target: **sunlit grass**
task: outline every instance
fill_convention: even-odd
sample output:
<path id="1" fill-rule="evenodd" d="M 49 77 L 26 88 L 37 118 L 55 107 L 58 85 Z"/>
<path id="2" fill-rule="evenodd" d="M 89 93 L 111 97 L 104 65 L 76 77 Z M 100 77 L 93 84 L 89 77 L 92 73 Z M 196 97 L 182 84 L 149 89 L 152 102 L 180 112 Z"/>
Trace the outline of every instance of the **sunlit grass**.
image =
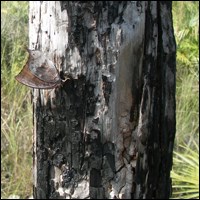
<path id="1" fill-rule="evenodd" d="M 186 145 L 180 145 L 181 152 L 174 152 L 174 160 L 173 171 L 171 172 L 171 176 L 173 179 L 173 197 L 176 199 L 198 199 L 199 197 L 199 153 L 198 155 L 199 149 L 197 142 L 196 144 L 194 140 L 193 141 L 194 150 L 193 150 L 189 147 Z"/>
<path id="2" fill-rule="evenodd" d="M 186 144 L 190 146 L 191 142 L 194 140 L 198 143 L 199 133 L 199 70 L 199 40 L 197 36 L 198 34 L 199 25 L 198 20 L 199 22 L 199 2 L 182 2 L 173 2 L 173 18 L 175 34 L 176 39 L 177 43 L 177 74 L 176 81 L 177 81 L 176 94 L 176 141 L 175 139 L 176 144 L 175 148 L 178 148 L 180 144 Z M 181 8 L 182 12 L 177 12 L 177 8 Z M 183 56 L 187 58 L 185 61 L 182 56 L 180 56 L 180 51 Z M 183 32 L 186 34 L 181 34 Z"/>
<path id="3" fill-rule="evenodd" d="M 177 44 L 177 75 L 176 79 L 177 83 L 176 92 L 176 134 L 173 161 L 173 169 L 171 173 L 173 191 L 172 198 L 177 199 L 199 199 L 199 124 L 199 44 L 199 38 L 198 34 L 199 26 L 199 2 L 186 2 L 182 1 L 180 2 L 173 2 L 173 9 L 174 27 Z M 182 12 L 176 12 L 179 8 Z"/>
<path id="4" fill-rule="evenodd" d="M 28 2 L 22 2 L 16 1 L 10 2 L 4 1 L 0 3 L 2 7 L 1 12 L 1 197 L 6 199 L 11 195 L 17 194 L 24 199 L 29 197 L 32 193 L 32 115 L 32 108 L 30 94 L 30 89 L 24 87 L 18 83 L 14 78 L 24 65 L 27 56 L 23 46 L 28 44 Z"/>

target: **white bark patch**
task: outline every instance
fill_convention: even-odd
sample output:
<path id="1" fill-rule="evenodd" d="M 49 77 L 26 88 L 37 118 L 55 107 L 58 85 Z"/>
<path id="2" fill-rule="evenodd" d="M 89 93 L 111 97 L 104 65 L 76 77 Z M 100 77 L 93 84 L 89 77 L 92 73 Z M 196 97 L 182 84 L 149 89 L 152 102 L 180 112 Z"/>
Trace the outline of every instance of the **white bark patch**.
<path id="1" fill-rule="evenodd" d="M 69 60 L 68 58 L 66 65 L 67 63 L 68 68 L 68 72 L 71 74 L 77 75 L 73 78 L 77 78 L 78 76 L 78 75 L 82 74 L 82 66 L 81 59 L 79 51 L 75 46 L 74 49 L 71 50 L 71 48 L 69 52 L 68 51 L 68 56 Z"/>
<path id="2" fill-rule="evenodd" d="M 78 185 L 78 186 L 72 196 L 73 199 L 84 199 L 88 197 L 89 197 L 89 184 L 88 180 L 83 180 L 79 182 Z"/>
<path id="3" fill-rule="evenodd" d="M 67 11 L 65 10 L 61 11 L 61 6 L 59 1 L 44 1 L 41 3 L 38 1 L 31 1 L 30 4 L 30 22 L 29 39 L 30 37 L 29 47 L 32 49 L 38 49 L 44 52 L 48 52 L 49 55 L 51 59 L 55 59 L 54 61 L 57 68 L 59 69 L 61 68 L 60 64 L 62 63 L 61 58 L 65 55 L 65 51 L 68 45 L 68 18 Z M 40 47 L 37 45 L 40 44 Z"/>

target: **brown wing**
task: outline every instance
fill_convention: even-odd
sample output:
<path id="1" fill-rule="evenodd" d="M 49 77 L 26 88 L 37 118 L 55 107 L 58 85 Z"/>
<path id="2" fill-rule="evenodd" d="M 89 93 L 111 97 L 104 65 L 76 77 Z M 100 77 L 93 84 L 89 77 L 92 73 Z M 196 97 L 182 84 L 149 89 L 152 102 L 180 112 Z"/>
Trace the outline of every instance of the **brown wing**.
<path id="1" fill-rule="evenodd" d="M 42 62 L 38 60 L 38 61 L 29 60 L 28 63 L 29 68 L 32 73 L 39 79 L 43 81 L 51 83 L 55 83 L 59 81 L 60 81 L 60 77 L 56 68 L 52 61 L 48 60 L 49 59 L 44 59 Z"/>
<path id="2" fill-rule="evenodd" d="M 25 85 L 32 88 L 43 89 L 50 89 L 54 88 L 62 83 L 61 82 L 60 80 L 55 82 L 47 82 L 43 81 L 35 76 L 29 69 L 28 62 L 26 64 L 21 71 L 15 78 L 16 78 L 16 80 Z"/>

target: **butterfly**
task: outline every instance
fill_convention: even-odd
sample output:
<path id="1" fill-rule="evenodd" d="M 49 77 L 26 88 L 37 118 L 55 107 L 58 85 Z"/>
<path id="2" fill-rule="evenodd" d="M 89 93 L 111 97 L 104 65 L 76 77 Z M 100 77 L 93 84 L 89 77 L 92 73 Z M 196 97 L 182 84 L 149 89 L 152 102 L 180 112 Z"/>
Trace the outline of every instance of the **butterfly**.
<path id="1" fill-rule="evenodd" d="M 61 81 L 62 82 L 57 69 L 56 68 L 53 62 L 46 57 L 41 51 L 37 50 L 31 50 L 27 48 L 26 48 L 29 54 L 28 60 L 23 68 L 17 76 L 15 76 L 16 80 L 25 85 L 32 88 L 43 89 L 51 89 L 61 85 Z"/>

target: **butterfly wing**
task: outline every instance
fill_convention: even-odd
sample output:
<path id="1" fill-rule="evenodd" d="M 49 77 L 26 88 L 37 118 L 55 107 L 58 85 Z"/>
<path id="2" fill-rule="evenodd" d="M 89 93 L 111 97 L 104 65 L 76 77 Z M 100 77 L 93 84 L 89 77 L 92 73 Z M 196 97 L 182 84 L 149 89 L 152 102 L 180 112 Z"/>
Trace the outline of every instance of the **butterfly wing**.
<path id="1" fill-rule="evenodd" d="M 28 64 L 30 71 L 38 78 L 43 81 L 51 83 L 55 83 L 59 81 L 60 81 L 60 77 L 58 72 L 55 66 L 52 61 L 41 56 L 35 60 L 29 59 Z"/>
<path id="2" fill-rule="evenodd" d="M 60 80 L 55 82 L 47 82 L 43 81 L 34 75 L 29 69 L 28 62 L 26 64 L 21 71 L 15 78 L 16 78 L 16 80 L 25 85 L 32 88 L 43 89 L 51 89 L 56 87 L 56 86 L 61 84 L 61 81 Z"/>

